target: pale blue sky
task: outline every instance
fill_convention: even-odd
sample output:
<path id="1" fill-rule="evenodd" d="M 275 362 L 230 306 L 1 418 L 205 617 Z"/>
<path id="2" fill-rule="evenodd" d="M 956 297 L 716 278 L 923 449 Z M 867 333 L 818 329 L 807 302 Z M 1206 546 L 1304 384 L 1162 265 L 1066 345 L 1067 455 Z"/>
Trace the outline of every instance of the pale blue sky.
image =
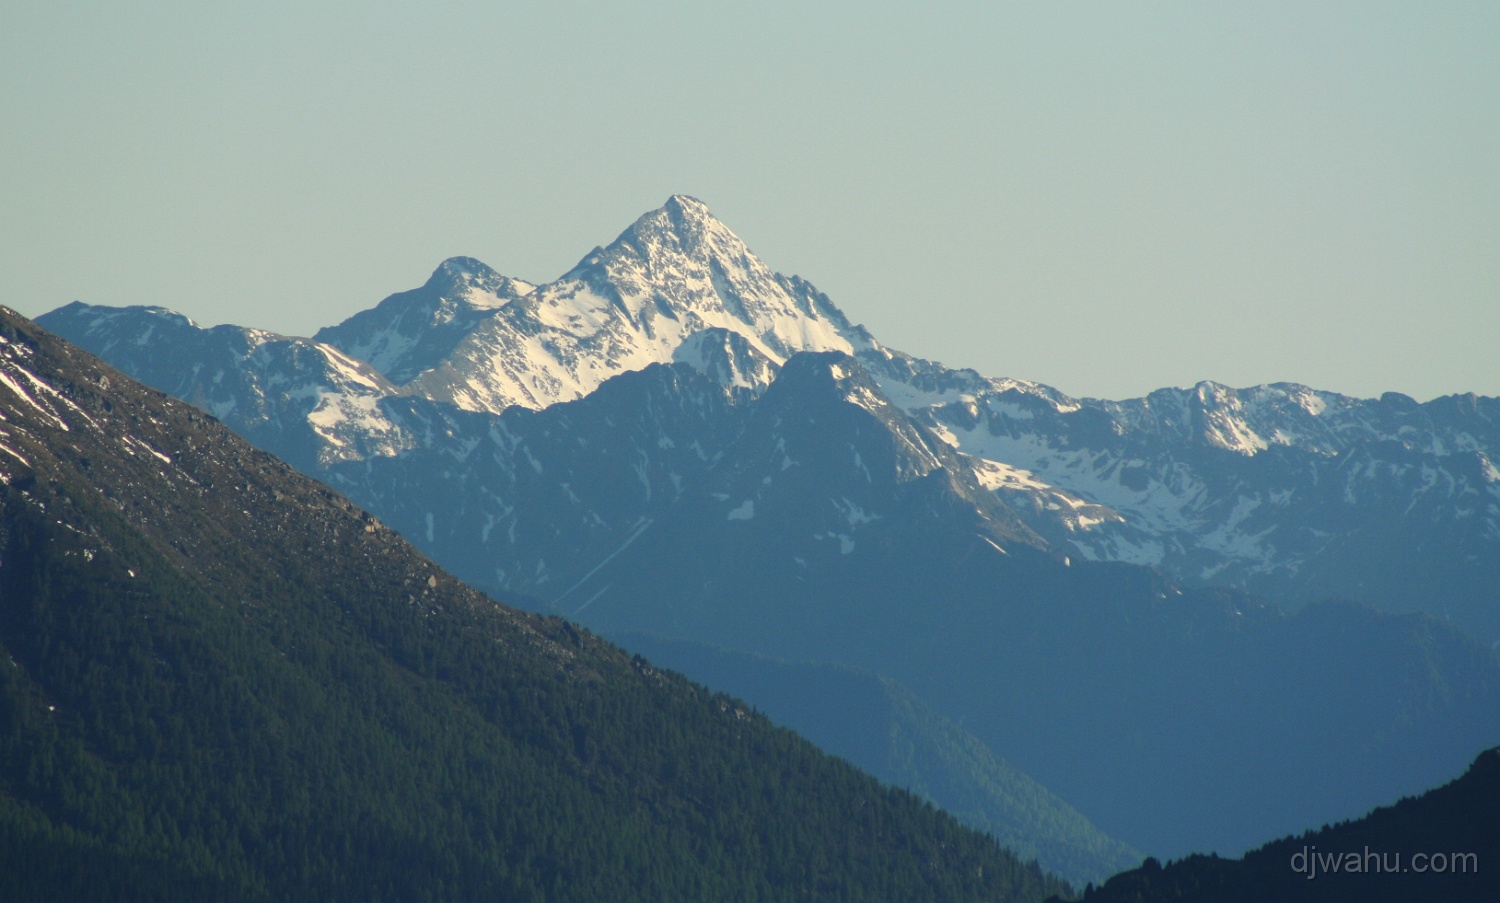
<path id="1" fill-rule="evenodd" d="M 700 197 L 774 269 L 807 277 L 886 344 L 952 365 L 1046 382 L 1075 395 L 1123 397 L 1207 378 L 1239 386 L 1284 379 L 1363 396 L 1395 389 L 1422 399 L 1462 390 L 1500 396 L 1500 3 L 1469 3 L 744 3 L 0 3 L 0 301 L 33 316 L 77 298 L 98 304 L 164 304 L 205 323 L 232 322 L 303 335 L 422 282 L 441 259 L 464 253 L 532 282 L 550 280 L 676 191 Z"/>

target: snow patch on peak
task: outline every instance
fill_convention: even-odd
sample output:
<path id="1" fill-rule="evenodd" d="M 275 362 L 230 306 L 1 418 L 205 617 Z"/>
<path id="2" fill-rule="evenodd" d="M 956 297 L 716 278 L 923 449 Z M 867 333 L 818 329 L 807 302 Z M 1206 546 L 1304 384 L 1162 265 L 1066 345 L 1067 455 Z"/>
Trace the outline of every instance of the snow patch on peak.
<path id="1" fill-rule="evenodd" d="M 970 457 L 969 461 L 981 486 L 987 490 L 1010 489 L 1045 491 L 1053 488 L 1030 471 L 997 461 L 978 457 Z M 949 444 L 958 444 L 955 436 Z M 954 435 L 949 431 L 949 437 Z"/>
<path id="2" fill-rule="evenodd" d="M 887 403 L 875 392 L 865 385 L 855 384 L 844 393 L 845 400 L 875 414 L 880 414 L 888 407 Z"/>
<path id="3" fill-rule="evenodd" d="M 672 353 L 671 357 L 674 362 L 686 363 L 725 386 L 756 389 L 763 388 L 774 380 L 778 367 L 772 359 L 741 334 L 722 328 L 711 328 L 689 335 Z"/>
<path id="4" fill-rule="evenodd" d="M 382 392 L 387 388 L 381 382 L 378 376 L 372 373 L 367 365 L 345 354 L 333 346 L 323 343 L 317 343 L 313 346 L 324 356 L 335 373 L 342 378 L 378 392 Z"/>
<path id="5" fill-rule="evenodd" d="M 1487 454 L 1479 453 L 1480 464 L 1481 468 L 1481 476 L 1484 482 L 1492 484 L 1500 483 L 1500 470 Z"/>
<path id="6" fill-rule="evenodd" d="M 1328 404 L 1319 393 L 1309 389 L 1305 389 L 1295 395 L 1297 403 L 1309 414 L 1313 416 L 1321 416 L 1328 408 Z"/>
<path id="7" fill-rule="evenodd" d="M 476 307 L 498 307 L 535 289 L 534 285 L 523 280 L 507 277 L 480 261 L 470 257 L 451 257 L 439 264 L 423 287 L 445 296 L 460 296 Z"/>

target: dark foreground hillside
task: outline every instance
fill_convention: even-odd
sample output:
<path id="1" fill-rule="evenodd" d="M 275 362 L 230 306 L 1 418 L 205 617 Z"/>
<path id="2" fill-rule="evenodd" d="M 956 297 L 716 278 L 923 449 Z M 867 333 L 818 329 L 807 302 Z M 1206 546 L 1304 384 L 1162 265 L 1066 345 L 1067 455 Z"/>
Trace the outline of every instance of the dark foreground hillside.
<path id="1" fill-rule="evenodd" d="M 887 789 L 755 714 L 559 621 L 518 613 L 458 584 L 367 514 L 235 438 L 209 417 L 141 386 L 0 308 L 0 817 L 0 900 L 1037 900 L 1066 888 L 906 793 Z"/>
<path id="2" fill-rule="evenodd" d="M 1462 777 L 1427 793 L 1376 810 L 1363 818 L 1278 840 L 1247 854 L 1240 860 L 1195 855 L 1163 867 L 1152 859 L 1142 868 L 1118 875 L 1083 897 L 1090 903 L 1256 903 L 1271 901 L 1291 903 L 1404 903 L 1427 900 L 1449 903 L 1488 903 L 1500 899 L 1500 752 L 1500 747 L 1481 754 Z"/>

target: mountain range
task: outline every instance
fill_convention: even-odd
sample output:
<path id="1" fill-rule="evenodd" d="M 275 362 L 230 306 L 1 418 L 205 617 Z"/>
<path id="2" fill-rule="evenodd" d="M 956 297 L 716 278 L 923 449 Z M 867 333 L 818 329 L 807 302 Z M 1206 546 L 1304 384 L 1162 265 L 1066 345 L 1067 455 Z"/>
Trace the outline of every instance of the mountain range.
<path id="1" fill-rule="evenodd" d="M 394 295 L 307 340 L 228 325 L 205 330 L 162 308 L 105 308 L 75 303 L 39 318 L 40 323 L 177 397 L 187 399 L 307 472 L 336 463 L 398 457 L 417 449 L 459 453 L 473 440 L 428 433 L 429 421 L 394 402 L 425 399 L 448 409 L 499 414 L 511 406 L 538 410 L 589 395 L 611 377 L 659 363 L 684 362 L 727 387 L 762 390 L 789 356 L 806 350 L 852 354 L 889 402 L 975 462 L 980 479 L 1055 548 L 1077 558 L 1154 565 L 1185 584 L 1239 586 L 1292 607 L 1323 598 L 1354 598 L 1393 611 L 1426 611 L 1491 643 L 1500 641 L 1500 418 L 1500 399 L 1455 395 L 1420 404 L 1396 393 L 1362 400 L 1285 383 L 1238 390 L 1208 382 L 1125 401 L 1078 399 L 1030 381 L 989 377 L 910 357 L 878 342 L 806 281 L 772 272 L 699 201 L 677 195 L 555 281 L 539 286 L 505 277 L 471 258 L 450 258 L 423 287 Z"/>
<path id="2" fill-rule="evenodd" d="M 723 694 L 710 692 L 559 619 L 524 613 L 467 588 L 366 512 L 240 439 L 203 412 L 153 391 L 0 307 L 0 862 L 0 899 L 25 900 L 521 900 L 804 899 L 1037 900 L 1069 888 L 906 792 L 882 786 Z"/>
<path id="3" fill-rule="evenodd" d="M 697 200 L 677 196 L 550 284 L 511 280 L 468 258 L 446 260 L 427 283 L 304 339 L 227 325 L 205 329 L 163 308 L 62 307 L 38 321 L 153 386 L 187 401 L 368 509 L 461 578 L 492 594 L 520 593 L 612 637 L 656 636 L 795 663 L 837 663 L 889 681 L 1128 845 L 1160 855 L 1229 852 L 1434 786 L 1500 737 L 1500 672 L 1491 645 L 1500 634 L 1500 473 L 1490 461 L 1500 435 L 1500 400 L 1463 395 L 1420 404 L 1396 394 L 1367 401 L 1285 384 L 1235 390 L 1209 383 L 1120 402 L 1072 398 L 1043 385 L 948 368 L 883 346 L 804 280 L 773 273 Z M 908 783 L 953 786 L 938 770 Z"/>

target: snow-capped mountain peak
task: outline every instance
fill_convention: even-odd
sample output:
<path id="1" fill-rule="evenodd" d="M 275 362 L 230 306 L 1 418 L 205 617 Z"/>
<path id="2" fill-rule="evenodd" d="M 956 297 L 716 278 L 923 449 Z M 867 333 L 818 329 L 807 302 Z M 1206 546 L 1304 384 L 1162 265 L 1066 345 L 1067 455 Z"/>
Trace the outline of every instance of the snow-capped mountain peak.
<path id="1" fill-rule="evenodd" d="M 586 395 L 613 375 L 673 360 L 684 343 L 705 330 L 722 329 L 742 336 L 752 350 L 776 366 L 799 351 L 857 351 L 873 344 L 863 329 L 850 323 L 822 294 L 805 281 L 773 272 L 699 201 L 679 195 L 636 221 L 608 246 L 594 250 L 562 278 L 538 288 L 478 324 L 439 365 L 412 382 L 413 391 L 471 410 L 498 411 L 512 405 L 539 408 Z"/>
<path id="2" fill-rule="evenodd" d="M 749 258 L 748 248 L 734 233 L 713 216 L 706 204 L 687 195 L 672 195 L 662 207 L 644 214 L 611 245 L 610 250 L 624 244 L 632 245 L 644 256 L 674 253 L 702 259 L 715 256 L 733 259 Z"/>
<path id="3" fill-rule="evenodd" d="M 589 255 L 558 283 L 565 284 L 575 281 L 619 301 L 620 308 L 646 329 L 657 315 L 728 328 L 745 335 L 766 354 L 779 362 L 800 351 L 852 351 L 869 343 L 828 300 L 807 283 L 774 272 L 755 256 L 738 236 L 716 218 L 700 200 L 675 194 L 663 207 L 645 214 L 608 246 Z"/>
<path id="4" fill-rule="evenodd" d="M 451 257 L 439 265 L 425 286 L 447 297 L 457 297 L 475 308 L 501 308 L 536 287 L 520 279 L 503 276 L 471 257 Z"/>
<path id="5" fill-rule="evenodd" d="M 530 283 L 504 276 L 474 258 L 453 257 L 442 262 L 422 287 L 389 296 L 374 308 L 356 314 L 337 325 L 320 330 L 315 338 L 336 347 L 348 355 L 369 363 L 398 385 L 409 382 L 423 372 L 437 366 L 482 322 L 536 287 Z"/>
<path id="6" fill-rule="evenodd" d="M 522 280 L 504 276 L 482 262 L 470 257 L 451 257 L 441 263 L 423 287 L 443 297 L 454 299 L 475 308 L 498 308 L 533 290 L 536 286 Z"/>

